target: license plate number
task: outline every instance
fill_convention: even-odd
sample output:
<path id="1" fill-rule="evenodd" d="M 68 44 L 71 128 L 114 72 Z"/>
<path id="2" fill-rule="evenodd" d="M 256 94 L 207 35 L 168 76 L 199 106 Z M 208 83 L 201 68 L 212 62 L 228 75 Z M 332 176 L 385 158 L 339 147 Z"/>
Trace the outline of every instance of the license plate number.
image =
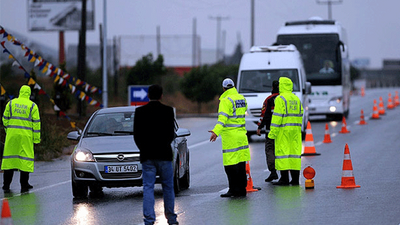
<path id="1" fill-rule="evenodd" d="M 138 170 L 138 166 L 136 165 L 126 165 L 122 166 L 105 166 L 105 173 L 128 173 L 137 172 Z"/>

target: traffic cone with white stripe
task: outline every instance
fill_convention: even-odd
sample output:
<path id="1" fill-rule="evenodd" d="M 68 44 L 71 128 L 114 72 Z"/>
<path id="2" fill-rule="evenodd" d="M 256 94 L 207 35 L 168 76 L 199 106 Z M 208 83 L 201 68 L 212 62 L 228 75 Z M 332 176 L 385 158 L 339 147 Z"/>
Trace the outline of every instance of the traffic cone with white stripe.
<path id="1" fill-rule="evenodd" d="M 327 122 L 325 128 L 325 133 L 323 143 L 330 143 L 332 142 L 330 136 L 329 131 L 329 127 Z"/>
<path id="2" fill-rule="evenodd" d="M 380 115 L 384 115 L 385 113 L 385 109 L 384 104 L 381 96 L 379 99 L 378 111 Z"/>
<path id="3" fill-rule="evenodd" d="M 399 106 L 400 105 L 399 94 L 398 96 L 398 91 L 395 91 L 394 103 L 395 107 Z"/>
<path id="4" fill-rule="evenodd" d="M 341 131 L 338 132 L 341 133 L 350 133 L 349 129 L 348 131 L 347 129 L 347 125 L 345 117 L 343 115 L 342 123 L 342 127 Z"/>
<path id="5" fill-rule="evenodd" d="M 376 99 L 374 99 L 373 112 L 372 117 L 371 115 L 371 119 L 380 119 L 379 113 L 377 105 L 377 103 Z"/>
<path id="6" fill-rule="evenodd" d="M 361 87 L 361 96 L 364 97 L 365 95 L 365 88 L 363 87 Z"/>
<path id="7" fill-rule="evenodd" d="M 306 129 L 305 146 L 304 151 L 302 155 L 303 156 L 309 156 L 320 155 L 320 153 L 316 153 L 315 144 L 314 146 L 314 141 L 312 133 L 311 126 L 310 122 L 308 121 L 307 127 Z"/>
<path id="8" fill-rule="evenodd" d="M 361 125 L 366 125 L 367 124 L 364 118 L 364 113 L 362 109 L 361 108 L 361 113 L 360 120 L 358 124 Z M 378 115 L 379 117 L 379 114 Z"/>
<path id="9" fill-rule="evenodd" d="M 394 105 L 391 94 L 390 92 L 388 95 L 388 102 L 387 109 L 394 109 L 395 106 Z"/>
<path id="10" fill-rule="evenodd" d="M 255 187 L 254 188 L 253 183 L 250 172 L 250 166 L 248 160 L 246 163 L 246 169 L 247 181 L 246 192 L 254 192 L 259 190 L 262 188 Z"/>
<path id="11" fill-rule="evenodd" d="M 2 207 L 1 217 L 0 224 L 8 225 L 12 225 L 13 223 L 11 215 L 11 213 L 8 201 L 5 197 L 3 200 Z"/>
<path id="12" fill-rule="evenodd" d="M 343 188 L 347 189 L 354 188 L 358 188 L 361 186 L 355 184 L 355 179 L 353 173 L 353 169 L 350 154 L 349 148 L 347 143 L 346 143 L 344 152 L 343 169 L 342 175 L 341 184 L 340 186 L 337 186 L 337 188 Z"/>

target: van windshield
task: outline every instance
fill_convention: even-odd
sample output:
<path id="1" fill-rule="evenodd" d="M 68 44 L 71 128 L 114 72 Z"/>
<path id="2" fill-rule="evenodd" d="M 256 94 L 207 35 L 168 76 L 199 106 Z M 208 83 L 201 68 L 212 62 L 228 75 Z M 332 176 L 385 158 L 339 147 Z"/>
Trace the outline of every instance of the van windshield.
<path id="1" fill-rule="evenodd" d="M 278 81 L 280 77 L 287 77 L 291 79 L 293 83 L 293 91 L 300 91 L 299 86 L 298 72 L 297 69 L 282 69 L 278 70 L 252 70 L 242 71 L 240 75 L 239 93 L 243 93 L 266 92 L 272 92 L 272 83 L 275 79 Z"/>

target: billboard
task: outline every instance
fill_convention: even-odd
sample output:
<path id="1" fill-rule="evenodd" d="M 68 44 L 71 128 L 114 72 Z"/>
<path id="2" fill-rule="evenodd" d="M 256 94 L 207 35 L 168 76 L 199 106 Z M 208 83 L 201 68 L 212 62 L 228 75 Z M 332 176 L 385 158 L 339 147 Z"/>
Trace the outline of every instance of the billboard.
<path id="1" fill-rule="evenodd" d="M 75 30 L 79 30 L 81 26 L 81 22 L 82 0 L 28 0 L 28 31 L 58 31 Z M 87 30 L 94 30 L 94 0 L 87 0 L 86 8 L 87 26 Z"/>

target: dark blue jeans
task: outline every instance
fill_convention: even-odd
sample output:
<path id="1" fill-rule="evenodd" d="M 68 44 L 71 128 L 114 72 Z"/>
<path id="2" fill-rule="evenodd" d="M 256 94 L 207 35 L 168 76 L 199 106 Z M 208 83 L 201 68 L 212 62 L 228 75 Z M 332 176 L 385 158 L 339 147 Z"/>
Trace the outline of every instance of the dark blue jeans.
<path id="1" fill-rule="evenodd" d="M 164 212 L 166 219 L 167 217 L 168 224 L 173 224 L 177 223 L 177 216 L 174 211 L 174 205 L 175 197 L 173 181 L 173 172 L 172 161 L 148 160 L 142 163 L 143 175 L 143 206 L 144 224 L 153 224 L 156 219 L 154 208 L 155 201 L 154 196 L 154 186 L 156 179 L 157 173 L 160 177 L 163 191 L 164 207 Z"/>

